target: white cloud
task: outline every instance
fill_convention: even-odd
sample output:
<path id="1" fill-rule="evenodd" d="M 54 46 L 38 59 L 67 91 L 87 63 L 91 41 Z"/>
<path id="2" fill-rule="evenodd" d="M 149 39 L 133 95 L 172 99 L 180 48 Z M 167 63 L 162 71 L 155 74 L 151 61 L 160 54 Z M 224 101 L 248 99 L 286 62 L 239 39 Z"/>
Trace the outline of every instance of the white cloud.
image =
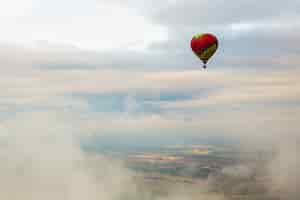
<path id="1" fill-rule="evenodd" d="M 1 0 L 0 3 L 0 21 L 5 20 L 9 18 L 15 18 L 22 17 L 31 13 L 33 8 L 34 0 L 22 0 L 24 1 L 13 0 L 9 1 Z"/>
<path id="2" fill-rule="evenodd" d="M 298 9 L 291 9 L 291 3 L 281 11 L 283 16 L 277 17 L 282 2 L 271 4 L 267 1 L 255 12 L 256 3 L 252 1 L 244 1 L 240 4 L 200 1 L 168 1 L 165 5 L 158 1 L 122 1 L 116 0 L 114 4 L 103 1 L 17 1 L 0 1 L 0 15 L 1 41 L 6 44 L 15 42 L 16 46 L 0 45 L 0 158 L 4 161 L 0 167 L 0 199 L 22 198 L 26 200 L 45 199 L 79 199 L 115 199 L 126 190 L 135 194 L 136 190 L 127 171 L 122 168 L 111 168 L 111 162 L 96 159 L 96 165 L 91 165 L 78 145 L 78 136 L 86 136 L 95 134 L 138 135 L 157 135 L 184 136 L 192 134 L 197 136 L 218 135 L 241 138 L 245 141 L 265 141 L 269 145 L 271 140 L 293 140 L 298 137 L 300 113 L 299 106 L 300 89 L 297 47 L 299 24 L 298 17 L 286 16 L 287 10 L 295 13 Z M 264 32 L 263 37 L 256 37 L 245 44 L 233 37 L 229 39 L 244 48 L 233 48 L 231 44 L 221 49 L 221 54 L 229 60 L 230 67 L 237 60 L 242 60 L 234 70 L 211 69 L 205 71 L 185 69 L 191 63 L 185 53 L 189 51 L 188 44 L 190 33 L 203 27 L 219 31 L 225 29 L 231 33 L 245 33 L 243 40 L 251 39 L 249 35 Z M 99 95 L 100 100 L 102 95 L 124 95 L 124 110 L 102 112 L 93 109 L 94 104 L 88 101 L 87 96 Z M 299 161 L 295 162 L 296 150 L 287 148 L 287 155 L 292 151 L 291 157 L 281 156 L 274 166 L 280 163 L 287 163 L 287 167 L 271 169 L 271 173 L 277 174 L 288 169 L 297 172 Z M 156 42 L 167 42 L 168 46 L 159 47 L 165 54 L 146 52 L 135 54 L 131 51 L 126 54 L 110 56 L 124 50 L 142 50 Z M 280 185 L 289 185 L 290 180 L 298 180 L 289 175 L 281 174 L 272 181 Z M 136 113 L 142 103 L 155 107 L 159 112 L 146 112 Z M 259 62 L 259 68 L 245 70 L 239 68 L 244 61 L 252 67 L 252 63 Z M 281 56 L 274 56 L 273 51 L 269 51 L 273 46 L 286 48 Z M 171 92 L 179 96 L 187 94 L 187 98 L 159 99 L 164 95 L 168 96 Z M 282 70 L 274 71 L 263 68 L 268 66 L 261 63 L 269 63 L 280 66 Z M 270 56 L 251 54 L 262 46 Z M 80 48 L 106 51 L 110 48 L 110 53 L 83 52 Z M 177 63 L 181 68 L 176 71 L 168 71 L 165 67 Z M 241 49 L 247 49 L 247 59 L 238 56 Z M 169 45 L 167 30 L 176 36 Z M 203 6 L 207 12 L 199 12 L 199 5 Z M 232 48 L 234 57 L 226 56 Z M 245 8 L 231 12 L 235 8 L 240 6 Z M 211 18 L 211 8 L 217 16 Z M 272 45 L 266 47 L 266 37 Z M 31 48 L 20 48 L 20 44 Z M 140 62 L 131 62 L 135 58 Z M 281 43 L 273 42 L 281 39 Z M 218 12 L 217 6 L 223 12 Z M 259 61 L 263 57 L 265 62 Z M 291 64 L 294 68 L 288 68 Z"/>
<path id="3" fill-rule="evenodd" d="M 269 35 L 276 34 L 286 32 L 291 32 L 296 29 L 298 30 L 300 29 L 299 16 L 297 15 L 287 15 L 289 16 L 284 16 L 274 17 L 266 19 L 263 19 L 251 21 L 245 21 L 234 23 L 227 25 L 228 29 L 228 33 L 230 30 L 232 34 L 239 34 L 251 32 L 257 33 L 261 33 L 263 32 L 271 34 Z"/>
<path id="4" fill-rule="evenodd" d="M 63 3 L 59 1 L 55 1 L 51 3 L 47 2 L 38 1 L 28 2 L 21 2 L 14 2 L 6 4 L 2 7 L 6 12 L 2 15 L 9 15 L 8 19 L 0 20 L 0 24 L 2 31 L 1 38 L 1 42 L 26 45 L 31 47 L 37 41 L 46 41 L 50 44 L 63 44 L 76 46 L 83 49 L 94 50 L 104 50 L 113 49 L 141 47 L 145 48 L 153 42 L 165 40 L 167 36 L 165 31 L 161 26 L 151 23 L 143 16 L 134 14 L 124 7 L 108 4 L 101 2 L 89 1 L 82 3 L 71 2 Z M 22 17 L 17 16 L 22 15 Z"/>

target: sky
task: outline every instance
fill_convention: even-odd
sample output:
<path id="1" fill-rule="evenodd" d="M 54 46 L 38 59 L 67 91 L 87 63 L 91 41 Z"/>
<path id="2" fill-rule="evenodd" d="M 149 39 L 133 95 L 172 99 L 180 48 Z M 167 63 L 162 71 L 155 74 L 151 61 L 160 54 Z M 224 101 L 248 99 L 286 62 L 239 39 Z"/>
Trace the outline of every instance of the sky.
<path id="1" fill-rule="evenodd" d="M 113 137 L 117 145 L 127 138 L 133 144 L 147 145 L 147 141 L 159 141 L 161 137 L 180 143 L 192 138 L 220 137 L 237 139 L 252 147 L 258 144 L 275 146 L 280 152 L 270 171 L 278 176 L 272 176 L 277 184 L 297 193 L 289 184 L 299 182 L 297 153 L 299 144 L 300 94 L 299 64 L 300 0 L 275 1 L 265 0 L 258 3 L 252 0 L 167 0 L 163 1 L 127 0 L 0 0 L 0 158 L 6 164 L 1 164 L 0 196 L 4 199 L 45 199 L 45 194 L 50 199 L 82 199 L 89 195 L 91 200 L 100 198 L 93 180 L 94 172 L 86 174 L 92 168 L 79 167 L 77 162 L 86 160 L 80 147 L 81 138 Z M 202 64 L 190 49 L 191 36 L 199 32 L 212 32 L 219 38 L 219 49 L 209 62 L 207 70 L 202 70 Z M 111 190 L 114 185 L 112 180 L 128 185 L 128 174 L 117 167 L 110 171 L 110 166 L 117 166 L 104 158 L 97 167 L 105 167 L 105 180 L 99 183 L 102 189 L 100 199 L 108 200 L 116 199 Z M 280 169 L 294 172 L 294 175 L 278 173 Z M 61 190 L 70 192 L 68 198 L 62 195 Z M 282 161 L 288 165 L 281 166 Z"/>
<path id="2" fill-rule="evenodd" d="M 1 17 L 0 22 L 2 29 L 0 41 L 1 84 L 0 117 L 2 123 L 27 115 L 50 113 L 64 114 L 69 123 L 78 125 L 78 131 L 86 134 L 147 135 L 163 134 L 196 135 L 206 134 L 235 135 L 247 135 L 262 129 L 272 133 L 287 129 L 292 132 L 298 129 L 300 83 L 297 76 L 299 71 L 298 46 L 300 25 L 297 19 L 300 18 L 298 1 L 289 0 L 282 2 L 263 1 L 259 5 L 249 0 L 227 2 L 219 0 L 215 1 L 180 1 L 170 0 L 163 3 L 159 1 L 117 1 L 92 0 L 84 1 L 55 1 L 28 0 L 20 2 L 15 0 L 8 2 L 1 1 Z M 189 44 L 192 35 L 198 32 L 213 32 L 219 39 L 219 49 L 211 60 L 207 71 L 201 71 L 201 63 L 191 52 Z M 33 119 L 38 121 L 44 118 Z"/>

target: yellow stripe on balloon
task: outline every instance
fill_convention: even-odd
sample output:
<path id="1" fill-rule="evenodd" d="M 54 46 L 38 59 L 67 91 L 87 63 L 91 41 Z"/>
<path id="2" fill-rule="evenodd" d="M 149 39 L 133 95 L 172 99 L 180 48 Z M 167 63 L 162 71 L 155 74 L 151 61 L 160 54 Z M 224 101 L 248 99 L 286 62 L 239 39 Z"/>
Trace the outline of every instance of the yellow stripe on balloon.
<path id="1" fill-rule="evenodd" d="M 213 45 L 203 51 L 199 54 L 197 54 L 200 59 L 204 61 L 206 61 L 214 54 L 217 49 L 217 44 L 213 44 Z"/>

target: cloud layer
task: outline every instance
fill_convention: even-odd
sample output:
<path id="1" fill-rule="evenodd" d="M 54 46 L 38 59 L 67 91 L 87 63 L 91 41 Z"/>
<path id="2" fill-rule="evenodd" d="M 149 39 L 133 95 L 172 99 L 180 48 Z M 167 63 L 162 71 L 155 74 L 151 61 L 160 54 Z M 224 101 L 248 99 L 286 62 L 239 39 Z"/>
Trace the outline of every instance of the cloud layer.
<path id="1" fill-rule="evenodd" d="M 218 189 L 214 182 L 229 178 L 229 185 L 223 186 L 238 192 L 248 187 L 248 178 L 255 174 L 254 188 L 262 185 L 257 179 L 267 179 L 268 184 L 262 186 L 264 194 L 285 199 L 296 199 L 299 195 L 296 186 L 299 182 L 299 161 L 297 157 L 299 138 L 300 101 L 299 60 L 299 2 L 295 0 L 280 2 L 263 1 L 259 3 L 247 0 L 238 2 L 210 1 L 145 1 L 128 0 L 90 1 L 83 3 L 70 1 L 54 1 L 43 3 L 39 1 L 28 1 L 21 3 L 0 1 L 0 22 L 3 32 L 0 49 L 0 158 L 3 162 L 0 168 L 0 199 L 87 199 L 117 199 L 126 193 L 130 199 L 153 199 L 148 190 L 138 188 L 131 173 L 120 164 L 102 157 L 94 157 L 83 152 L 80 146 L 80 139 L 98 136 L 114 136 L 118 138 L 134 138 L 142 144 L 150 137 L 163 138 L 195 138 L 215 136 L 238 139 L 245 149 L 267 146 L 276 150 L 275 156 L 266 163 L 259 163 L 255 166 L 242 163 L 223 170 L 222 177 L 213 177 L 212 185 L 207 188 L 213 187 L 213 191 Z M 209 64 L 208 71 L 199 71 L 200 61 L 190 52 L 189 41 L 194 32 L 213 32 L 220 38 L 220 48 Z M 183 191 L 180 195 L 168 187 L 170 195 L 165 199 L 189 199 L 192 191 Z M 200 198 L 223 200 L 226 196 L 209 192 Z M 263 176 L 256 166 L 263 166 Z"/>

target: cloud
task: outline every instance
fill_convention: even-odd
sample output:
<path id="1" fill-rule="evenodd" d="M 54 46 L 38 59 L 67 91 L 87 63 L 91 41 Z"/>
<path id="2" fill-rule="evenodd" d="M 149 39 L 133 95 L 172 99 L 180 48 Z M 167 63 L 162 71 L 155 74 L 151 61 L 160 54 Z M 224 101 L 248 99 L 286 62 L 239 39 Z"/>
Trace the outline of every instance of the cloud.
<path id="1" fill-rule="evenodd" d="M 2 72 L 0 82 L 1 109 L 6 112 L 2 117 L 10 116 L 20 112 L 63 110 L 76 112 L 78 116 L 82 116 L 82 122 L 74 121 L 85 127 L 87 134 L 94 133 L 101 134 L 101 130 L 105 130 L 111 134 L 126 134 L 143 132 L 142 136 L 163 131 L 168 135 L 174 133 L 187 132 L 194 135 L 226 134 L 231 135 L 247 135 L 252 131 L 256 132 L 258 127 L 278 132 L 289 125 L 278 126 L 289 120 L 288 113 L 280 116 L 281 111 L 278 107 L 284 108 L 289 113 L 298 108 L 299 85 L 297 75 L 298 69 L 273 70 L 262 70 L 258 73 L 252 70 L 222 70 L 210 70 L 206 72 L 195 70 L 159 70 L 154 68 L 150 71 L 145 69 L 111 68 L 101 61 L 96 54 L 75 49 L 60 51 L 45 49 L 20 49 L 16 47 L 7 47 L 2 49 L 5 53 L 1 59 Z M 96 67 L 78 68 L 74 67 L 73 63 L 79 63 L 83 66 L 94 66 Z M 252 126 L 248 121 L 252 121 L 257 126 Z M 46 66 L 55 65 L 56 69 Z M 297 128 L 297 124 L 293 123 L 292 127 Z M 243 129 L 244 126 L 248 127 L 247 131 Z M 279 125 L 272 127 L 275 122 Z M 71 67 L 61 67 L 66 65 Z"/>
<path id="2" fill-rule="evenodd" d="M 265 163 L 246 164 L 242 161 L 236 166 L 229 166 L 223 170 L 223 175 L 230 181 L 220 182 L 232 191 L 242 192 L 250 187 L 274 197 L 296 200 L 299 195 L 297 190 L 299 162 L 297 158 L 299 131 L 299 98 L 300 94 L 298 49 L 299 29 L 298 2 L 290 0 L 283 2 L 264 1 L 259 4 L 247 0 L 238 2 L 176 1 L 125 1 L 114 0 L 113 4 L 103 1 L 83 3 L 77 2 L 52 2 L 48 4 L 32 4 L 28 1 L 16 8 L 13 4 L 2 6 L 5 10 L 0 21 L 3 31 L 2 43 L 0 49 L 0 157 L 3 162 L 0 168 L 1 186 L 0 198 L 45 199 L 117 199 L 123 195 L 128 195 L 130 199 L 153 199 L 147 187 L 138 187 L 131 173 L 116 161 L 99 156 L 85 155 L 80 146 L 81 139 L 102 136 L 134 139 L 142 144 L 150 137 L 183 139 L 216 136 L 224 138 L 238 138 L 243 145 L 242 149 L 252 150 L 265 145 L 276 150 L 275 156 Z M 215 32 L 220 39 L 220 48 L 207 71 L 199 71 L 200 61 L 190 52 L 189 43 L 191 35 L 202 30 Z M 208 199 L 226 199 L 228 193 L 197 194 L 198 187 L 194 190 L 167 188 L 168 195 L 158 199 L 189 199 L 191 193 L 198 197 Z M 81 48 L 102 49 L 101 51 L 88 51 Z M 263 165 L 263 175 L 257 169 Z M 100 9 L 106 17 L 99 17 Z M 248 181 L 255 175 L 255 182 Z M 212 177 L 214 181 L 224 178 Z M 53 17 L 54 10 L 59 13 Z M 268 180 L 262 184 L 261 179 Z"/>
<path id="3" fill-rule="evenodd" d="M 59 1 L 25 1 L 22 4 L 18 3 L 16 8 L 15 4 L 7 3 L 0 8 L 4 11 L 0 13 L 6 16 L 4 20 L 0 20 L 0 24 L 3 30 L 0 42 L 29 46 L 34 46 L 36 41 L 46 41 L 51 44 L 57 44 L 65 46 L 75 46 L 87 50 L 101 51 L 114 49 L 115 50 L 122 49 L 127 50 L 129 45 L 131 49 L 143 49 L 150 43 L 157 41 L 164 41 L 166 37 L 165 31 L 161 26 L 154 24 L 147 20 L 142 16 L 138 16 L 128 10 L 128 8 L 116 5 L 112 6 L 109 4 L 99 1 L 90 0 L 83 2 L 64 1 L 63 3 Z M 120 27 L 120 18 L 125 25 L 126 23 L 126 27 Z M 149 38 L 146 40 L 143 38 Z"/>
<path id="4" fill-rule="evenodd" d="M 299 191 L 296 186 L 299 184 L 300 178 L 299 174 L 299 170 L 300 161 L 297 155 L 299 143 L 299 134 L 295 137 L 294 135 L 293 139 L 283 140 L 279 141 L 277 151 L 278 153 L 274 160 L 270 162 L 268 167 L 270 174 L 269 173 L 271 183 L 269 186 L 270 193 L 277 195 L 281 198 L 296 199 L 299 195 Z"/>
<path id="5" fill-rule="evenodd" d="M 0 156 L 3 163 L 0 168 L 1 179 L 0 184 L 2 185 L 0 194 L 1 198 L 20 198 L 25 200 L 30 199 L 78 199 L 86 198 L 93 199 L 104 199 L 108 200 L 112 199 L 119 198 L 127 193 L 135 195 L 135 186 L 131 172 L 124 168 L 121 163 L 109 159 L 101 156 L 86 155 L 81 149 L 76 138 L 84 130 L 79 130 L 73 126 L 67 113 L 63 112 L 34 112 L 30 113 L 18 114 L 13 118 L 1 122 L 0 127 L 1 131 L 0 142 L 0 147 L 1 151 Z"/>
<path id="6" fill-rule="evenodd" d="M 188 189 L 184 187 L 179 187 L 173 188 L 173 184 L 161 183 L 159 189 L 164 194 L 155 193 L 155 188 L 144 181 L 143 178 L 124 167 L 123 162 L 98 154 L 96 155 L 83 152 L 78 143 L 78 137 L 86 131 L 84 126 L 81 130 L 79 124 L 72 121 L 78 117 L 71 112 L 62 111 L 40 112 L 33 112 L 19 113 L 15 116 L 0 122 L 0 128 L 1 132 L 0 139 L 0 157 L 3 163 L 0 167 L 1 181 L 0 197 L 5 198 L 20 198 L 25 200 L 46 199 L 80 199 L 84 198 L 109 200 L 114 199 L 122 199 L 126 198 L 135 199 L 190 199 L 192 196 L 215 200 L 223 199 L 222 195 L 206 193 L 200 193 L 196 186 Z"/>
<path id="7" fill-rule="evenodd" d="M 110 68 L 130 68 L 150 70 L 163 68 L 168 69 L 190 69 L 200 66 L 200 61 L 190 52 L 189 43 L 192 35 L 198 32 L 214 32 L 220 40 L 220 49 L 211 61 L 215 68 L 265 68 L 296 67 L 299 63 L 296 58 L 298 51 L 297 45 L 299 28 L 297 6 L 297 1 L 291 0 L 284 3 L 264 1 L 258 5 L 250 1 L 246 1 L 230 3 L 221 1 L 210 2 L 206 1 L 167 1 L 163 4 L 159 1 L 151 1 L 153 2 L 129 0 L 130 1 L 88 1 L 84 3 L 67 1 L 63 3 L 56 1 L 50 3 L 40 2 L 28 3 L 31 12 L 25 11 L 25 17 L 19 18 L 10 18 L 1 22 L 3 28 L 2 37 L 2 42 L 30 46 L 38 46 L 38 50 L 45 48 L 52 49 L 52 55 L 47 60 L 48 68 L 58 68 L 57 61 L 61 62 L 59 68 L 93 68 L 103 66 Z M 73 62 L 67 61 L 61 55 L 62 48 Z M 98 51 L 98 53 L 80 51 L 73 53 L 76 48 Z M 122 17 L 123 26 L 119 26 L 119 21 Z M 123 37 L 119 37 L 121 28 Z M 53 49 L 60 52 L 53 54 Z M 27 11 L 26 6 L 19 5 Z M 57 13 L 54 17 L 53 10 Z"/>
<path id="8" fill-rule="evenodd" d="M 300 18 L 295 6 L 299 3 L 293 0 L 285 2 L 275 2 L 265 1 L 259 4 L 259 5 L 251 1 L 227 2 L 221 1 L 192 1 L 169 1 L 164 4 L 152 2 L 151 9 L 145 9 L 144 13 L 148 13 L 148 17 L 156 23 L 163 25 L 168 28 L 169 37 L 167 42 L 155 43 L 152 45 L 153 49 L 160 49 L 167 52 L 171 57 L 179 62 L 180 58 L 184 59 L 186 64 L 181 66 L 192 65 L 190 66 L 197 66 L 196 58 L 191 55 L 189 47 L 189 42 L 192 36 L 198 32 L 211 32 L 217 35 L 219 39 L 219 49 L 216 55 L 211 60 L 213 65 L 218 67 L 235 68 L 263 68 L 297 67 L 298 62 L 290 61 L 292 57 L 299 53 L 296 45 L 298 40 L 299 24 L 296 19 Z M 176 54 L 176 59 L 171 56 Z M 275 58 L 280 57 L 280 61 Z"/>
<path id="9" fill-rule="evenodd" d="M 18 17 L 22 17 L 27 14 L 31 12 L 33 8 L 34 1 L 32 0 L 27 0 L 20 2 L 13 0 L 9 2 L 6 2 L 2 0 L 0 2 L 0 15 L 2 19 L 1 21 L 8 18 L 13 17 L 17 18 Z M 19 6 L 16 6 L 17 5 Z"/>

